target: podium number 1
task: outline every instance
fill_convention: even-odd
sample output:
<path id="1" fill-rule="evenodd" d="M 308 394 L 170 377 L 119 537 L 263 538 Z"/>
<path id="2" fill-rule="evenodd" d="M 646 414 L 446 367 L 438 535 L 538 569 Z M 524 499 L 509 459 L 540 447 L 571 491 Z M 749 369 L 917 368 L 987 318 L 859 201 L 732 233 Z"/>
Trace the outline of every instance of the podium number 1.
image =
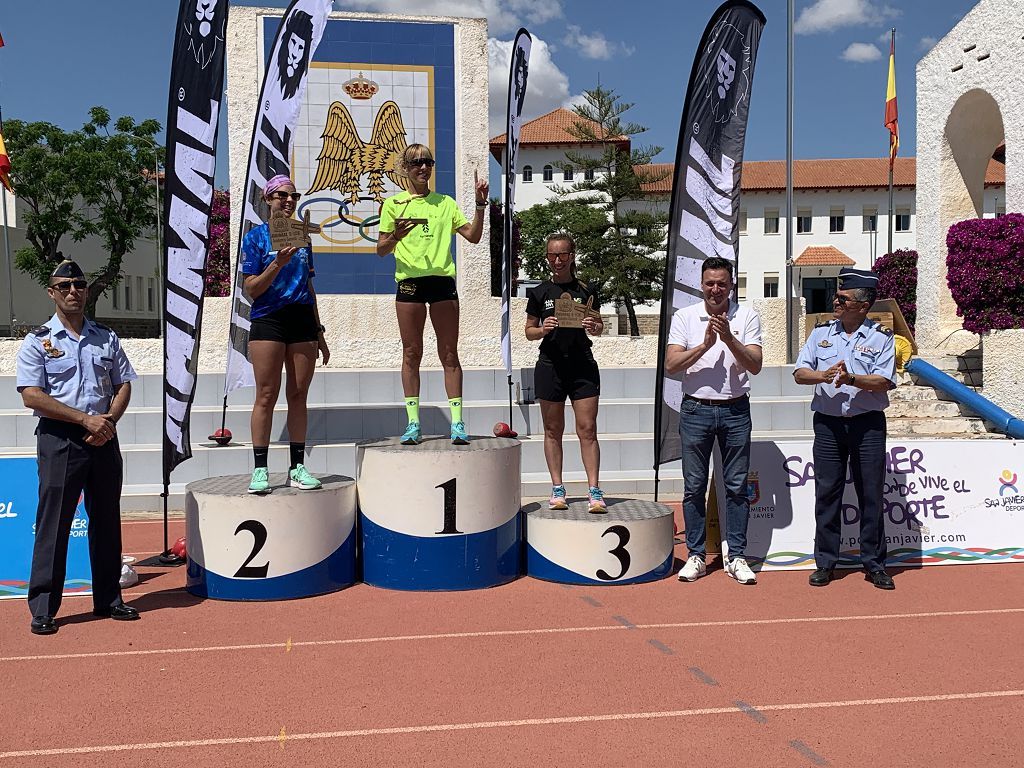
<path id="1" fill-rule="evenodd" d="M 443 529 L 436 534 L 456 534 L 463 533 L 456 528 L 456 493 L 457 479 L 453 478 L 435 487 L 443 490 L 443 512 L 444 518 Z"/>
<path id="2" fill-rule="evenodd" d="M 630 533 L 629 529 L 621 525 L 615 525 L 610 527 L 602 534 L 602 538 L 609 533 L 615 534 L 618 538 L 618 542 L 615 548 L 609 550 L 609 554 L 614 555 L 618 560 L 621 566 L 620 574 L 614 576 L 610 575 L 603 569 L 599 569 L 596 573 L 597 577 L 606 581 L 611 581 L 619 579 L 623 577 L 629 569 L 631 561 L 630 553 L 625 549 L 625 545 L 629 542 L 630 537 Z"/>

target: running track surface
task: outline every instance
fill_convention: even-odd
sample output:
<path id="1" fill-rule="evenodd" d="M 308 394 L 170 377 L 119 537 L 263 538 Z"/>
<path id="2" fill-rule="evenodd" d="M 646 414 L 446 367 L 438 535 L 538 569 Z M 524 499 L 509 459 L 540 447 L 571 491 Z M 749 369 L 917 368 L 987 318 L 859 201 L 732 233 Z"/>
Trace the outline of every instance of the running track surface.
<path id="1" fill-rule="evenodd" d="M 196 599 L 183 590 L 184 569 L 139 568 L 142 582 L 125 595 L 144 615 L 132 624 L 92 618 L 89 597 L 65 599 L 57 636 L 33 637 L 24 601 L 0 601 L 1 768 L 109 766 L 477 766 L 652 766 L 701 764 L 719 766 L 1020 766 L 1024 749 L 1024 664 L 1019 651 L 1024 624 L 1024 570 L 1008 564 L 897 571 L 895 593 L 874 589 L 853 570 L 824 590 L 807 587 L 807 572 L 765 573 L 756 587 L 739 586 L 716 567 L 698 583 L 663 582 L 625 587 L 568 587 L 525 578 L 497 589 L 457 593 L 403 593 L 359 585 L 331 595 L 289 602 L 237 603 Z M 160 522 L 125 522 L 125 551 L 143 558 L 162 542 Z M 172 540 L 183 533 L 183 522 L 172 520 Z"/>

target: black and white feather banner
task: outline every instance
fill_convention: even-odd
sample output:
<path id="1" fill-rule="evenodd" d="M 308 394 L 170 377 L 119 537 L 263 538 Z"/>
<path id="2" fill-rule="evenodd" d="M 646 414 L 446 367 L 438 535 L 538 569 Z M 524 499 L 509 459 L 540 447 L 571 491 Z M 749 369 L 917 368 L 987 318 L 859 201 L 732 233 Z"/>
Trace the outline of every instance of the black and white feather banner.
<path id="1" fill-rule="evenodd" d="M 163 262 L 165 281 L 163 294 L 164 384 L 163 402 L 164 410 L 163 471 L 165 485 L 175 467 L 192 456 L 190 441 L 190 415 L 195 391 L 209 238 L 219 116 L 224 88 L 225 36 L 228 14 L 228 0 L 197 4 L 194 0 L 181 0 L 172 58 L 168 108 L 163 216 L 164 234 Z"/>
<path id="2" fill-rule="evenodd" d="M 662 301 L 655 403 L 655 468 L 682 455 L 678 427 L 682 390 L 680 378 L 664 374 L 665 347 L 674 312 L 703 300 L 701 289 L 701 262 L 710 256 L 720 256 L 738 266 L 739 197 L 742 160 L 756 56 L 766 17 L 748 0 L 728 0 L 715 11 L 699 44 L 688 85 L 678 141 L 668 235 L 668 245 Z"/>
<path id="3" fill-rule="evenodd" d="M 265 221 L 268 209 L 261 195 L 266 181 L 278 174 L 291 175 L 290 158 L 291 139 L 305 94 L 309 64 L 319 43 L 332 7 L 332 0 L 293 0 L 283 16 L 267 64 L 256 110 L 246 179 L 241 200 L 242 210 L 238 249 L 248 231 Z M 241 272 L 241 255 L 236 260 L 225 389 L 225 395 L 240 387 L 255 385 L 247 350 L 250 325 L 251 303 L 242 290 L 244 278 Z"/>

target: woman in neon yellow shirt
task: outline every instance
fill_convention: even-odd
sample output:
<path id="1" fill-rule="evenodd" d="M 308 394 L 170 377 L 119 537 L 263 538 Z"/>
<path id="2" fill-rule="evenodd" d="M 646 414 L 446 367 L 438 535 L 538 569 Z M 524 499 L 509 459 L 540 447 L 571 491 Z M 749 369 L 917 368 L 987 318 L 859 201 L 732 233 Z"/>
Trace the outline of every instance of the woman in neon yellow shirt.
<path id="1" fill-rule="evenodd" d="M 451 439 L 453 444 L 465 445 L 468 439 L 462 415 L 463 374 L 458 355 L 459 307 L 451 248 L 452 235 L 457 232 L 470 243 L 480 243 L 483 227 L 483 215 L 488 203 L 489 182 L 474 175 L 476 208 L 472 223 L 466 219 L 452 198 L 430 190 L 429 182 L 434 162 L 430 149 L 421 143 L 407 146 L 399 161 L 402 172 L 407 176 L 409 189 L 384 200 L 380 217 L 380 237 L 375 248 L 380 257 L 394 252 L 396 263 L 396 308 L 403 349 L 402 380 L 409 426 L 401 438 L 402 444 L 415 445 L 421 441 L 419 418 L 420 365 L 423 351 L 423 332 L 428 311 L 437 338 L 438 354 L 444 370 L 445 386 L 451 411 Z"/>

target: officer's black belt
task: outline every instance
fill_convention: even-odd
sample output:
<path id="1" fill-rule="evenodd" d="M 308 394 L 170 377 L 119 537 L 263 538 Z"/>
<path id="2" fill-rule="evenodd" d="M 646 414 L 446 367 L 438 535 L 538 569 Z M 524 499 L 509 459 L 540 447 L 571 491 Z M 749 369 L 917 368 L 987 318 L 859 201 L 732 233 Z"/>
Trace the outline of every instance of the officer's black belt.
<path id="1" fill-rule="evenodd" d="M 40 417 L 37 429 L 37 433 L 47 434 L 70 439 L 77 439 L 85 436 L 89 433 L 83 426 L 69 422 L 45 417 Z"/>
<path id="2" fill-rule="evenodd" d="M 724 406 L 734 404 L 749 398 L 747 394 L 741 395 L 741 396 L 729 399 L 718 399 L 720 400 L 699 398 L 686 394 L 684 399 L 692 400 L 707 406 Z"/>

